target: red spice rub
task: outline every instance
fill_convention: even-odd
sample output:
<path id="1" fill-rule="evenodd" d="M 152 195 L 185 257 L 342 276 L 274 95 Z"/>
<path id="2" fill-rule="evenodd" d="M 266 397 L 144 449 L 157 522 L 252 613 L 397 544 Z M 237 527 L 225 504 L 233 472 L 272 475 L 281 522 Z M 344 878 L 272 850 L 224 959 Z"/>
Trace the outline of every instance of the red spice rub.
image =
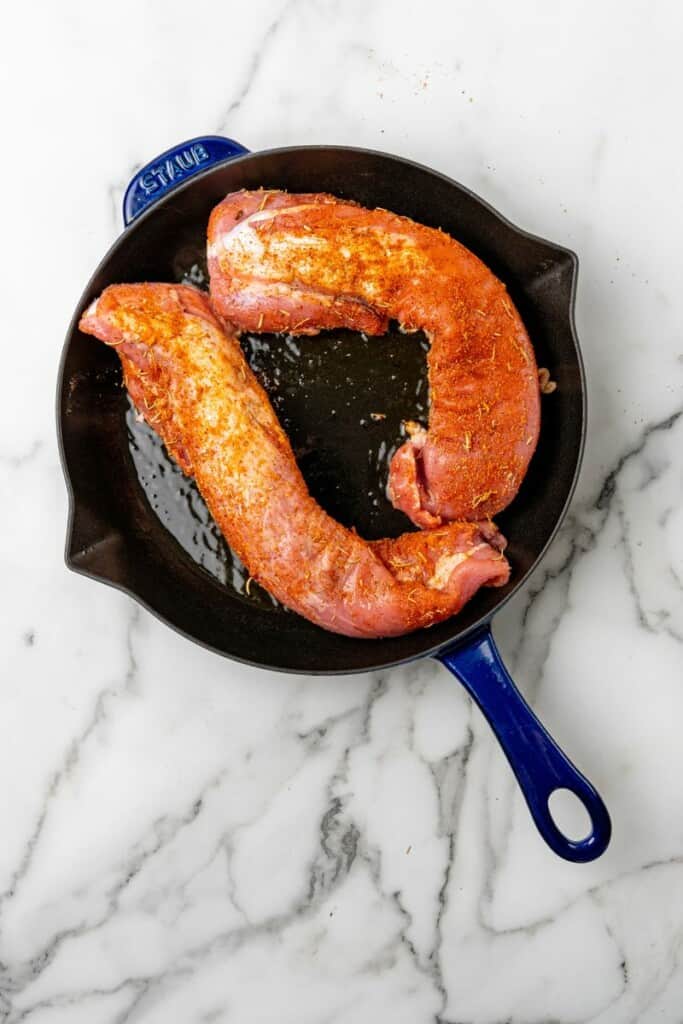
<path id="1" fill-rule="evenodd" d="M 436 623 L 456 613 L 480 586 L 507 583 L 510 568 L 502 552 L 506 543 L 492 523 L 454 523 L 436 530 L 368 543 L 329 517 L 310 496 L 287 439 L 264 392 L 248 366 L 237 340 L 223 329 L 212 310 L 207 296 L 190 287 L 165 284 L 112 285 L 85 311 L 79 327 L 117 349 L 123 367 L 125 383 L 140 412 L 162 437 L 169 451 L 187 474 L 193 475 L 215 521 L 252 576 L 283 603 L 324 628 L 358 638 L 397 635 Z"/>
<path id="2" fill-rule="evenodd" d="M 431 341 L 429 364 L 431 403 L 428 430 L 418 424 L 408 425 L 408 438 L 396 453 L 390 467 L 389 496 L 418 526 L 429 527 L 457 519 L 480 519 L 496 514 L 515 497 L 537 443 L 540 419 L 539 388 L 534 352 L 521 319 L 503 285 L 481 261 L 449 235 L 380 209 L 370 210 L 325 194 L 296 194 L 259 190 L 229 194 L 212 212 L 208 232 L 208 257 L 213 305 L 236 329 L 309 334 L 341 325 L 371 334 L 382 334 L 392 318 L 407 332 L 423 329 Z"/>

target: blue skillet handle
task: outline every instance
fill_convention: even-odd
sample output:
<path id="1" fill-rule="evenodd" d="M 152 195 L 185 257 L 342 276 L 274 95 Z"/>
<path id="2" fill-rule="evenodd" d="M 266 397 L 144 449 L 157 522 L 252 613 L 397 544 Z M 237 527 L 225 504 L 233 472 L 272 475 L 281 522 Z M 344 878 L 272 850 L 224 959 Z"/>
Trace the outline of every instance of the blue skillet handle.
<path id="1" fill-rule="evenodd" d="M 539 832 L 550 848 L 561 857 L 572 862 L 589 862 L 599 857 L 607 848 L 611 834 L 611 823 L 607 809 L 594 787 L 567 758 L 525 702 L 504 666 L 489 629 L 485 628 L 463 643 L 439 654 L 438 659 L 462 682 L 489 722 L 515 774 Z M 592 830 L 588 836 L 578 841 L 567 838 L 559 829 L 551 817 L 548 804 L 551 794 L 558 789 L 568 789 L 582 802 L 591 820 Z"/>
<path id="2" fill-rule="evenodd" d="M 189 140 L 169 149 L 144 166 L 129 183 L 123 201 L 123 220 L 126 227 L 144 211 L 182 182 L 218 163 L 246 154 L 250 151 L 234 140 L 218 136 L 201 136 Z"/>

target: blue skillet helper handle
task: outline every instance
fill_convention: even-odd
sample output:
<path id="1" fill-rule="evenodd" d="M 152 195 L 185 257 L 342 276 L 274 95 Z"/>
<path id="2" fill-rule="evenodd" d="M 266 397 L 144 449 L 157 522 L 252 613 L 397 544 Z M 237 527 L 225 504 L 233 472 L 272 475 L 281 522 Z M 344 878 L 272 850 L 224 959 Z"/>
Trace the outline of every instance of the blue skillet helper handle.
<path id="1" fill-rule="evenodd" d="M 540 834 L 551 849 L 562 858 L 575 862 L 587 862 L 598 858 L 607 848 L 611 834 L 611 823 L 607 809 L 594 787 L 567 758 L 525 702 L 505 668 L 488 626 L 462 643 L 439 654 L 438 659 L 460 680 L 489 722 L 514 772 Z M 579 799 L 590 817 L 592 828 L 590 834 L 581 840 L 568 839 L 559 829 L 551 816 L 548 803 L 551 794 L 558 789 L 568 789 Z"/>
<path id="2" fill-rule="evenodd" d="M 182 182 L 218 163 L 241 156 L 250 151 L 234 140 L 218 136 L 199 136 L 171 148 L 148 163 L 138 172 L 128 185 L 123 202 L 123 220 L 126 227 L 144 211 Z"/>

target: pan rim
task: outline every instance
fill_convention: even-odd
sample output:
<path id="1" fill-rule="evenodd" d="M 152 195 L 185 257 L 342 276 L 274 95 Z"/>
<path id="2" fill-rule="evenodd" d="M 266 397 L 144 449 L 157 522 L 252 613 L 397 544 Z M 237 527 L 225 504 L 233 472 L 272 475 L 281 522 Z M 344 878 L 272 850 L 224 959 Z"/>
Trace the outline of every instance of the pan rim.
<path id="1" fill-rule="evenodd" d="M 312 145 L 277 147 L 251 152 L 219 162 L 183 182 L 135 218 L 116 238 L 95 268 L 82 291 L 68 326 L 60 358 L 57 377 L 56 416 L 58 451 L 67 491 L 68 510 L 64 560 L 68 569 L 126 594 L 165 625 L 192 642 L 226 659 L 252 668 L 291 675 L 330 676 L 354 675 L 382 671 L 428 657 L 434 657 L 465 642 L 468 637 L 488 626 L 495 615 L 516 595 L 544 558 L 565 519 L 576 490 L 585 452 L 587 413 L 587 395 L 585 366 L 576 328 L 575 315 L 579 259 L 573 250 L 520 228 L 472 190 L 447 175 L 417 161 L 378 150 L 351 146 L 316 144 Z M 459 190 L 496 218 L 500 223 L 520 237 L 545 246 L 569 260 L 571 269 L 567 319 L 578 368 L 581 419 L 575 466 L 565 499 L 552 527 L 533 562 L 495 606 L 466 628 L 418 653 L 372 665 L 349 668 L 293 668 L 245 658 L 218 648 L 197 637 L 166 617 L 126 584 L 98 574 L 75 563 L 70 550 L 78 500 L 72 483 L 63 431 L 62 405 L 66 361 L 74 331 L 80 318 L 83 298 L 89 291 L 93 282 L 125 239 L 150 217 L 199 181 L 208 178 L 226 166 L 244 163 L 257 157 L 333 151 L 377 157 L 424 172 Z M 371 639 L 347 638 L 349 643 L 373 644 Z"/>

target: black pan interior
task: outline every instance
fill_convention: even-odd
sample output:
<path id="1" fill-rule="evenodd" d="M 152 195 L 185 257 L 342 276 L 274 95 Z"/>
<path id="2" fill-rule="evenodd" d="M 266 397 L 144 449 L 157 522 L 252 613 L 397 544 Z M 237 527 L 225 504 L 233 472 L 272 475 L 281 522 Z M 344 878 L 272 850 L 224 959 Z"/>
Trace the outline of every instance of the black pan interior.
<path id="1" fill-rule="evenodd" d="M 465 189 L 420 166 L 380 154 L 340 148 L 306 147 L 251 155 L 218 168 L 186 184 L 134 224 L 108 253 L 84 293 L 76 315 L 110 282 L 183 280 L 205 285 L 204 232 L 211 208 L 230 190 L 263 186 L 298 191 L 327 191 L 372 206 L 381 206 L 450 232 L 482 258 L 506 284 L 527 325 L 540 366 L 547 366 L 559 388 L 544 400 L 541 441 L 517 500 L 496 519 L 509 541 L 512 580 L 505 589 L 481 591 L 458 617 L 431 629 L 391 640 L 355 641 L 323 631 L 285 609 L 252 583 L 214 526 L 196 489 L 171 463 L 153 432 L 137 420 L 123 389 L 116 354 L 71 326 L 63 359 L 58 408 L 64 465 L 72 493 L 72 516 L 66 558 L 72 568 L 127 590 L 180 631 L 223 654 L 276 669 L 324 673 L 368 670 L 427 653 L 461 636 L 491 614 L 529 572 L 553 533 L 572 490 L 581 451 L 584 421 L 582 369 L 571 319 L 576 262 L 571 253 L 518 231 Z M 388 459 L 400 439 L 402 419 L 426 419 L 426 339 L 392 330 L 380 340 L 342 331 L 305 339 L 253 335 L 242 339 L 250 363 L 263 381 L 292 440 L 299 463 L 313 493 L 329 513 L 369 538 L 398 534 L 411 527 L 406 518 L 391 507 L 384 494 Z"/>

